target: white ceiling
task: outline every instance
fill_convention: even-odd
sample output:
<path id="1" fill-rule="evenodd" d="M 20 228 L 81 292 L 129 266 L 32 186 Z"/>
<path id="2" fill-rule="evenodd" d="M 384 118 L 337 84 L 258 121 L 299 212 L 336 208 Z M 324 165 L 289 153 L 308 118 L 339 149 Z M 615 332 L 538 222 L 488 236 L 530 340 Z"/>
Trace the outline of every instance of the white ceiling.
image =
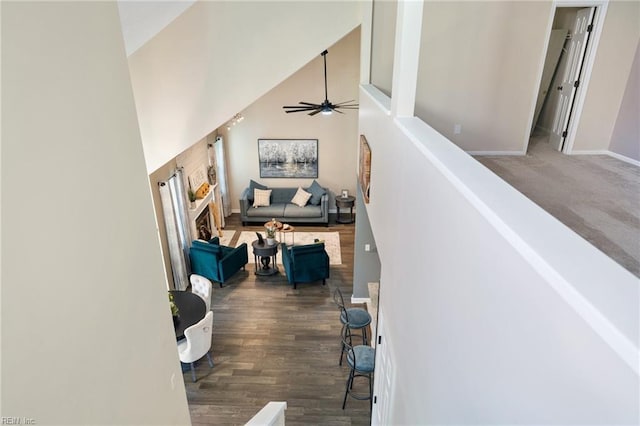
<path id="1" fill-rule="evenodd" d="M 179 0 L 169 1 L 147 0 L 119 0 L 118 5 L 126 52 L 128 57 L 157 34 L 177 17 L 196 2 L 193 0 Z"/>

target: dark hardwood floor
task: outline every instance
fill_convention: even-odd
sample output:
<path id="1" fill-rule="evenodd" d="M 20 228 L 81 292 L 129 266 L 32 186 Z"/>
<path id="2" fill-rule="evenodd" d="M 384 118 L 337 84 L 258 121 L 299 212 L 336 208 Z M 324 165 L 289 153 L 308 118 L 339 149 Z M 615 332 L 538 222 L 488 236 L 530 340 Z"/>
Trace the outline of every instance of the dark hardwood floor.
<path id="1" fill-rule="evenodd" d="M 313 226 L 296 226 L 296 231 L 340 231 L 342 265 L 332 265 L 330 277 L 324 287 L 321 282 L 298 285 L 296 291 L 287 282 L 281 267 L 278 275 L 267 277 L 254 275 L 251 247 L 249 251 L 250 260 L 246 271 L 239 272 L 222 288 L 214 284 L 212 306 L 214 317 L 212 352 L 215 366 L 210 370 L 205 358 L 196 364 L 197 382 L 193 383 L 189 372 L 183 373 L 193 425 L 243 425 L 269 401 L 287 401 L 286 425 L 370 425 L 369 402 L 349 398 L 343 411 L 342 406 L 348 370 L 346 364 L 338 365 L 340 354 L 340 329 L 339 312 L 332 299 L 332 290 L 339 286 L 346 297 L 352 295 L 354 225 L 335 224 L 333 217 L 328 228 Z M 238 214 L 228 217 L 225 230 L 248 230 L 265 231 L 261 226 L 242 226 Z M 364 390 L 366 386 L 364 381 L 356 385 Z"/>

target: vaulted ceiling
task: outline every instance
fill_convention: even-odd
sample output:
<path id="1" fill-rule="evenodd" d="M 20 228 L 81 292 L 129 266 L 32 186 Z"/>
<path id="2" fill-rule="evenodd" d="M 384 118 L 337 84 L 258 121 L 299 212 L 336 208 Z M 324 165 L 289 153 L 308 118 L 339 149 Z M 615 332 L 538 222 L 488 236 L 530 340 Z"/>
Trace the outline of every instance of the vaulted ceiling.
<path id="1" fill-rule="evenodd" d="M 131 55 L 134 52 L 157 34 L 177 17 L 195 3 L 195 0 L 172 1 L 126 1 L 120 0 L 118 3 L 120 18 L 127 56 Z"/>
<path id="2" fill-rule="evenodd" d="M 272 1 L 241 1 L 151 2 L 120 2 L 119 6 L 140 130 L 148 171 L 152 172 L 226 122 L 237 113 L 278 85 L 358 26 L 362 19 L 361 3 L 349 1 L 340 2 L 309 0 L 292 2 Z"/>

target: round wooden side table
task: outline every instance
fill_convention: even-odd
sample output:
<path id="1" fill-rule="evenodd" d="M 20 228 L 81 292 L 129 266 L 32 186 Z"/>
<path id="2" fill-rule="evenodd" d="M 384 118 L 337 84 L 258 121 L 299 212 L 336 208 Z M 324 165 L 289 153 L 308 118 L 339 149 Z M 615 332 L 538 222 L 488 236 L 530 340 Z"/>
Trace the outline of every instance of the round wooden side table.
<path id="1" fill-rule="evenodd" d="M 291 246 L 295 245 L 295 227 L 292 226 L 287 224 L 284 224 L 278 231 L 280 236 L 281 242 L 286 243 L 287 243 L 286 238 L 286 234 L 291 234 Z"/>
<path id="2" fill-rule="evenodd" d="M 337 197 L 335 198 L 337 213 L 336 222 L 346 224 L 353 223 L 354 221 L 353 209 L 355 201 L 355 197 L 351 196 L 346 197 Z M 341 213 L 341 209 L 345 209 L 350 208 L 348 219 L 343 219 Z"/>

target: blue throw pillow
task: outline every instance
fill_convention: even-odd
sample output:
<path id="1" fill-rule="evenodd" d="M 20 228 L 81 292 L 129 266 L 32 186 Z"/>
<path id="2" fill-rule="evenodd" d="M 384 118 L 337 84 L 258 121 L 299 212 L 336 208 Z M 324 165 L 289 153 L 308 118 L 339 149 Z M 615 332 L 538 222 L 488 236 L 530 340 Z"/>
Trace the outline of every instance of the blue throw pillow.
<path id="1" fill-rule="evenodd" d="M 310 204 L 315 205 L 319 205 L 321 201 L 322 196 L 326 193 L 325 189 L 318 184 L 316 180 L 314 180 L 310 187 L 306 191 L 312 194 L 312 195 L 309 201 Z"/>
<path id="2" fill-rule="evenodd" d="M 254 198 L 254 189 L 259 189 L 264 190 L 268 189 L 268 187 L 252 180 L 250 180 L 249 189 L 247 196 L 248 201 L 252 204 L 253 204 Z"/>

